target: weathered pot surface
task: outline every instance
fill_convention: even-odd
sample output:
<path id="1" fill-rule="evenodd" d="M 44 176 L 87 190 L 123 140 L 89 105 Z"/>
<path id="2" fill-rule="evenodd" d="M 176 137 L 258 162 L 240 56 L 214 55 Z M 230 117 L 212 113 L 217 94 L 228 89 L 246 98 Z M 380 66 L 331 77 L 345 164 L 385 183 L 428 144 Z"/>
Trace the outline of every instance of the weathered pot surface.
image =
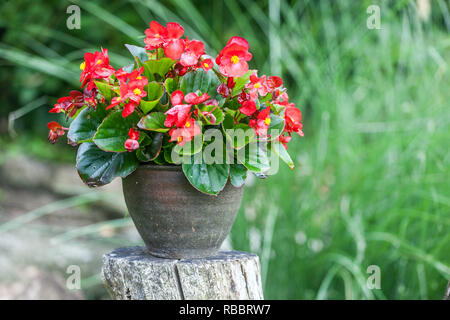
<path id="1" fill-rule="evenodd" d="M 181 166 L 170 166 L 140 165 L 134 173 L 123 179 L 123 190 L 127 207 L 137 229 L 144 241 L 150 254 L 160 257 L 177 259 L 202 258 L 216 254 L 230 231 L 240 206 L 244 187 L 236 188 L 229 181 L 224 189 L 216 196 L 206 195 L 197 190 L 190 184 L 182 171 Z"/>

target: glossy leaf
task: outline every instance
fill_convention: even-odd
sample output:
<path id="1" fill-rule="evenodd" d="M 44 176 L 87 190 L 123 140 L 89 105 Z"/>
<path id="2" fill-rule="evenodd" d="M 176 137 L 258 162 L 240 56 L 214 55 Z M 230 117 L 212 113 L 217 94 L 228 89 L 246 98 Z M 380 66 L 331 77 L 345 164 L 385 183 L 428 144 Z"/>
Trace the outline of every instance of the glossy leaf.
<path id="1" fill-rule="evenodd" d="M 104 104 L 98 104 L 96 109 L 91 108 L 87 108 L 83 109 L 73 121 L 70 125 L 68 133 L 68 138 L 71 142 L 78 143 L 86 142 L 91 140 L 97 131 L 98 128 L 108 114 L 109 112 Z"/>
<path id="2" fill-rule="evenodd" d="M 105 185 L 111 182 L 116 177 L 125 177 L 134 171 L 139 164 L 134 152 L 119 153 L 102 151 L 93 143 L 88 142 L 80 145 L 77 155 L 76 162 L 77 169 L 80 176 L 84 183 L 91 187 L 96 187 Z"/>
<path id="3" fill-rule="evenodd" d="M 161 132 L 166 132 L 170 129 L 164 126 L 164 122 L 166 118 L 166 114 L 159 112 L 153 112 L 145 116 L 139 121 L 138 126 L 140 129 Z"/>
<path id="4" fill-rule="evenodd" d="M 129 138 L 128 133 L 130 128 L 134 127 L 139 120 L 139 116 L 135 113 L 132 114 L 125 118 L 122 117 L 122 111 L 118 110 L 110 114 L 102 123 L 99 127 L 92 141 L 101 149 L 105 151 L 112 152 L 123 152 L 127 151 L 124 146 L 125 141 Z M 143 137 L 142 135 L 139 141 L 142 141 Z"/>
<path id="5" fill-rule="evenodd" d="M 147 97 L 145 97 L 145 100 L 141 100 L 140 107 L 142 111 L 146 114 L 153 110 L 154 108 L 159 102 L 164 93 L 164 89 L 162 85 L 156 82 L 150 82 L 146 87 L 147 93 Z"/>
<path id="6" fill-rule="evenodd" d="M 144 62 L 148 60 L 149 58 L 147 54 L 147 52 L 145 48 L 133 45 L 127 44 L 125 44 L 126 47 L 134 57 L 139 59 L 142 62 Z"/>
<path id="7" fill-rule="evenodd" d="M 281 117 L 271 113 L 270 117 L 271 121 L 268 129 L 268 133 L 270 136 L 268 140 L 273 140 L 279 137 L 283 131 L 285 124 L 285 120 Z"/>
<path id="8" fill-rule="evenodd" d="M 166 75 L 170 68 L 174 65 L 175 61 L 169 58 L 161 58 L 163 59 L 155 60 L 151 60 L 145 61 L 144 66 L 144 76 L 146 76 L 149 81 L 159 81 L 157 82 L 163 81 Z"/>
<path id="9" fill-rule="evenodd" d="M 240 93 L 245 86 L 249 81 L 250 75 L 256 70 L 250 70 L 242 76 L 233 80 L 235 80 L 235 85 L 233 89 L 232 90 L 232 95 L 233 97 Z"/>
<path id="10" fill-rule="evenodd" d="M 114 87 L 106 83 L 99 81 L 94 81 L 98 90 L 102 96 L 106 99 L 107 102 L 110 102 L 114 95 Z"/>
<path id="11" fill-rule="evenodd" d="M 190 183 L 198 190 L 204 193 L 212 195 L 217 195 L 225 186 L 228 180 L 230 168 L 229 164 L 226 163 L 222 164 L 207 164 L 203 162 L 199 164 L 195 164 L 194 161 L 195 155 L 191 159 L 192 164 L 184 163 L 182 164 L 182 168 L 185 175 Z"/>
<path id="12" fill-rule="evenodd" d="M 230 180 L 233 186 L 238 187 L 242 186 L 245 182 L 247 175 L 247 168 L 241 164 L 230 164 Z"/>
<path id="13" fill-rule="evenodd" d="M 163 134 L 161 133 L 157 133 L 152 139 L 150 144 L 143 148 L 138 149 L 136 153 L 137 156 L 140 161 L 144 162 L 148 162 L 154 160 L 160 153 L 162 148 Z"/>
<path id="14" fill-rule="evenodd" d="M 249 144 L 243 148 L 237 151 L 237 157 L 238 161 L 244 165 L 248 169 L 251 171 L 260 173 L 266 171 L 270 169 L 270 164 L 267 152 L 261 143 L 254 142 Z"/>
<path id="15" fill-rule="evenodd" d="M 276 141 L 269 144 L 268 145 L 268 149 L 272 152 L 276 154 L 280 159 L 288 165 L 290 169 L 294 169 L 295 165 L 286 149 L 285 148 L 280 142 Z"/>
<path id="16" fill-rule="evenodd" d="M 218 107 L 212 105 L 210 106 L 204 106 L 199 109 L 202 111 L 202 118 L 208 123 L 206 124 L 214 125 L 218 125 L 222 123 L 224 119 L 224 115 L 222 110 Z M 211 111 L 212 117 L 208 114 L 203 114 L 203 112 L 207 112 L 210 113 Z"/>
<path id="17" fill-rule="evenodd" d="M 227 114 L 222 124 L 222 127 L 226 138 L 233 148 L 238 149 L 242 148 L 247 145 L 252 141 L 253 141 L 256 135 L 254 129 L 250 127 L 246 124 L 242 123 L 235 124 L 233 117 Z"/>
<path id="18" fill-rule="evenodd" d="M 173 78 L 167 78 L 164 83 L 164 87 L 165 87 L 167 93 L 170 95 L 179 88 L 179 84 L 177 80 Z"/>
<path id="19" fill-rule="evenodd" d="M 207 93 L 212 97 L 210 98 L 216 99 L 219 103 L 224 101 L 223 97 L 217 93 L 217 87 L 220 83 L 220 81 L 214 72 L 210 69 L 207 73 L 203 69 L 199 69 L 196 71 L 187 73 L 183 78 L 181 82 L 181 89 L 185 94 L 199 91 L 202 93 Z"/>

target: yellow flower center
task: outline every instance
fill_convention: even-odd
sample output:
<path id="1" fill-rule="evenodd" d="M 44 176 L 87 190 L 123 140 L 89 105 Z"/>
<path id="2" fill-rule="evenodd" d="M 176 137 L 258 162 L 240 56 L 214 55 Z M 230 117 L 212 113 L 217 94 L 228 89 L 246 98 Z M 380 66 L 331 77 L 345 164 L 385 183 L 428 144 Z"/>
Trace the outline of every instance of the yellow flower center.
<path id="1" fill-rule="evenodd" d="M 98 65 L 104 62 L 100 59 L 95 63 Z"/>
<path id="2" fill-rule="evenodd" d="M 161 36 L 159 34 L 155 34 L 155 37 L 158 38 Z"/>
<path id="3" fill-rule="evenodd" d="M 123 99 L 120 97 L 121 96 L 117 97 L 117 99 L 115 100 L 120 101 Z"/>
<path id="4" fill-rule="evenodd" d="M 234 55 L 231 57 L 231 61 L 233 64 L 237 64 L 239 61 L 240 60 L 238 56 Z"/>
<path id="5" fill-rule="evenodd" d="M 254 88 L 258 88 L 262 86 L 261 85 L 260 83 L 256 83 L 254 86 Z"/>
<path id="6" fill-rule="evenodd" d="M 142 79 L 142 76 L 139 76 L 135 79 L 139 80 Z"/>
<path id="7" fill-rule="evenodd" d="M 189 122 L 186 122 L 185 127 L 189 128 L 191 126 Z"/>
<path id="8" fill-rule="evenodd" d="M 267 117 L 264 121 L 264 122 L 266 125 L 270 125 L 271 121 L 270 117 Z"/>
<path id="9" fill-rule="evenodd" d="M 85 64 L 86 66 L 85 62 L 82 62 L 80 65 L 80 70 L 84 70 L 85 68 Z"/>
<path id="10" fill-rule="evenodd" d="M 177 142 L 180 143 L 183 139 L 182 135 L 181 137 L 180 135 L 177 139 Z"/>
<path id="11" fill-rule="evenodd" d="M 136 95 L 141 95 L 141 90 L 137 88 L 133 90 L 133 93 Z"/>
<path id="12" fill-rule="evenodd" d="M 209 67 L 208 63 L 205 63 L 203 64 L 205 68 L 209 68 Z"/>

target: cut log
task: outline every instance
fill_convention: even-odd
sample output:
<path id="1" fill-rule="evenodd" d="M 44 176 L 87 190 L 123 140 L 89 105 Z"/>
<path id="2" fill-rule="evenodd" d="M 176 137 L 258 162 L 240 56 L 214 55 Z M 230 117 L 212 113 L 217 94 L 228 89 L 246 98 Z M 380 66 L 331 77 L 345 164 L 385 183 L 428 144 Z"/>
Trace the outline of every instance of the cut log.
<path id="1" fill-rule="evenodd" d="M 104 285 L 113 299 L 124 300 L 231 300 L 239 299 L 262 300 L 263 296 L 261 281 L 259 259 L 257 255 L 236 251 L 228 251 L 220 252 L 215 256 L 202 259 L 188 259 L 176 260 L 159 258 L 149 255 L 144 247 L 128 247 L 115 250 L 103 256 L 102 278 Z"/>

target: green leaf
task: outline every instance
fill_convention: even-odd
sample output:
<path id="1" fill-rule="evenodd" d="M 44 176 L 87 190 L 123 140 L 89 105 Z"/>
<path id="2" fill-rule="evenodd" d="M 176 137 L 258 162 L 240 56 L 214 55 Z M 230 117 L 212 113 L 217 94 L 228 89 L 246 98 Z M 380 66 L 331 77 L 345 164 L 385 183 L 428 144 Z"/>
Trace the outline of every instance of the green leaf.
<path id="1" fill-rule="evenodd" d="M 232 95 L 233 97 L 240 93 L 245 86 L 249 81 L 250 75 L 256 70 L 250 70 L 242 76 L 234 79 L 235 81 L 235 85 L 233 89 L 232 90 Z"/>
<path id="2" fill-rule="evenodd" d="M 283 131 L 285 124 L 285 120 L 281 117 L 271 113 L 270 117 L 271 121 L 268 130 L 268 135 L 270 135 L 269 139 L 268 140 L 270 141 L 275 139 L 279 137 Z"/>
<path id="3" fill-rule="evenodd" d="M 106 106 L 102 104 L 98 104 L 96 109 L 88 108 L 83 109 L 73 121 L 70 125 L 68 133 L 68 138 L 71 142 L 78 143 L 86 142 L 91 140 L 97 131 L 98 128 L 109 112 L 106 110 Z"/>
<path id="4" fill-rule="evenodd" d="M 237 151 L 237 157 L 238 161 L 244 165 L 248 169 L 251 171 L 260 173 L 266 171 L 270 169 L 270 164 L 267 152 L 262 146 L 262 142 L 255 142 L 249 144 L 244 148 Z"/>
<path id="5" fill-rule="evenodd" d="M 123 153 L 105 152 L 100 149 L 93 143 L 88 142 L 80 145 L 77 155 L 76 162 L 76 166 L 79 174 L 84 183 L 91 187 L 96 187 L 105 185 L 111 182 L 116 177 L 125 177 L 131 173 L 137 168 L 138 162 L 134 153 L 127 152 Z"/>
<path id="6" fill-rule="evenodd" d="M 268 149 L 275 154 L 288 165 L 290 169 L 294 169 L 295 166 L 290 156 L 284 146 L 280 142 L 276 141 L 269 144 L 268 145 Z"/>
<path id="7" fill-rule="evenodd" d="M 179 85 L 178 81 L 174 78 L 167 78 L 164 83 L 164 87 L 165 87 L 167 93 L 170 95 L 175 91 L 178 90 L 179 86 Z"/>
<path id="8" fill-rule="evenodd" d="M 113 86 L 110 85 L 106 83 L 99 81 L 94 81 L 96 85 L 96 86 L 100 93 L 106 100 L 106 101 L 111 102 L 112 97 L 113 99 L 114 93 Z"/>
<path id="9" fill-rule="evenodd" d="M 198 91 L 202 93 L 208 93 L 212 98 L 217 100 L 220 106 L 224 102 L 224 98 L 219 94 L 217 92 L 217 86 L 221 83 L 215 73 L 211 69 L 206 73 L 203 69 L 199 69 L 196 71 L 187 73 L 182 79 L 181 84 L 181 89 L 185 94 Z"/>
<path id="10" fill-rule="evenodd" d="M 167 116 L 163 113 L 159 112 L 153 112 L 145 116 L 139 121 L 138 126 L 140 129 L 161 132 L 165 132 L 169 131 L 169 128 L 165 127 L 164 124 L 166 117 Z"/>
<path id="11" fill-rule="evenodd" d="M 142 111 L 146 114 L 150 112 L 159 102 L 164 93 L 164 89 L 162 85 L 156 82 L 150 82 L 146 87 L 147 95 L 146 100 L 141 100 L 140 107 Z"/>
<path id="12" fill-rule="evenodd" d="M 125 141 L 129 138 L 128 133 L 130 128 L 134 127 L 139 120 L 139 116 L 135 113 L 133 113 L 124 119 L 122 116 L 122 111 L 118 110 L 110 114 L 102 123 L 99 127 L 94 137 L 93 142 L 101 149 L 105 151 L 112 152 L 125 152 L 126 150 L 124 145 Z M 144 136 L 142 135 L 139 140 L 141 142 Z"/>
<path id="13" fill-rule="evenodd" d="M 212 195 L 217 195 L 225 186 L 228 180 L 230 168 L 229 164 L 226 163 L 222 164 L 207 164 L 203 162 L 199 164 L 194 163 L 195 156 L 191 156 L 191 163 L 183 163 L 182 166 L 183 171 L 189 182 L 198 190 L 204 193 Z"/>
<path id="14" fill-rule="evenodd" d="M 145 61 L 144 66 L 144 76 L 150 81 L 163 81 L 167 73 L 173 65 L 174 65 L 175 61 L 169 58 L 161 58 L 163 59 L 155 60 L 151 60 Z"/>
<path id="15" fill-rule="evenodd" d="M 165 161 L 170 164 L 174 164 L 174 163 L 171 157 L 171 150 L 167 148 L 163 150 L 164 156 Z"/>
<path id="16" fill-rule="evenodd" d="M 222 110 L 218 107 L 211 105 L 207 106 L 203 106 L 199 109 L 203 112 L 211 112 L 212 110 L 212 117 L 202 114 L 204 113 L 201 114 L 203 118 L 207 123 L 207 124 L 214 125 L 218 125 L 223 122 L 224 118 L 224 115 Z"/>
<path id="17" fill-rule="evenodd" d="M 144 62 L 148 60 L 149 58 L 147 54 L 147 52 L 145 48 L 133 45 L 127 44 L 125 44 L 126 47 L 134 57 L 139 59 L 142 62 Z"/>
<path id="18" fill-rule="evenodd" d="M 161 133 L 157 133 L 153 139 L 150 144 L 143 148 L 139 148 L 136 153 L 138 159 L 143 162 L 148 162 L 154 160 L 160 153 L 162 148 L 163 134 Z"/>
<path id="19" fill-rule="evenodd" d="M 230 164 L 230 178 L 231 182 L 235 187 L 239 187 L 242 186 L 245 182 L 247 175 L 247 169 L 241 164 Z"/>
<path id="20" fill-rule="evenodd" d="M 247 145 L 252 141 L 253 141 L 256 135 L 254 129 L 247 124 L 241 123 L 235 124 L 233 117 L 227 114 L 222 124 L 222 128 L 226 138 L 233 148 L 238 149 L 242 148 Z"/>

